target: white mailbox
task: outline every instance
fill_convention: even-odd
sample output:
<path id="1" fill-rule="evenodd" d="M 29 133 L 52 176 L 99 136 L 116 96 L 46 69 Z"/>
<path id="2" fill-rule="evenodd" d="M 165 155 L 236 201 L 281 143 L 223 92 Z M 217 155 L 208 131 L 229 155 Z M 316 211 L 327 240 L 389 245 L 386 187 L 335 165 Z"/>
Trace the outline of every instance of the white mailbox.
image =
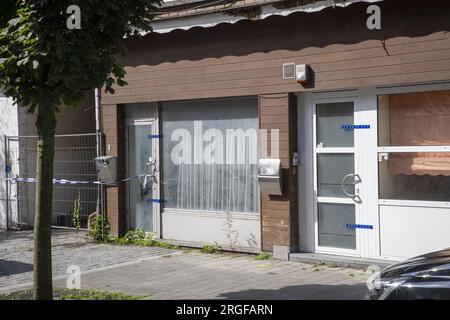
<path id="1" fill-rule="evenodd" d="M 117 158 L 114 156 L 103 156 L 95 158 L 96 166 L 98 177 L 99 180 L 104 183 L 113 185 L 117 183 Z"/>
<path id="2" fill-rule="evenodd" d="M 274 195 L 282 195 L 281 163 L 280 159 L 269 159 L 259 159 L 258 179 L 260 187 L 260 191 L 263 193 L 266 193 Z"/>

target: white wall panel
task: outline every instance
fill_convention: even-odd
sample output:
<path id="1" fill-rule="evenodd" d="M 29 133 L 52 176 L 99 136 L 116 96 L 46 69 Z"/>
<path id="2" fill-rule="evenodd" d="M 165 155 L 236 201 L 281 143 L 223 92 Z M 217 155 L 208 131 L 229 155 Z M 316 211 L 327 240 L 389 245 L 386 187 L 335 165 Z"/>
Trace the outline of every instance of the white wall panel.
<path id="1" fill-rule="evenodd" d="M 189 242 L 206 243 L 212 244 L 216 243 L 224 247 L 229 247 L 231 238 L 236 249 L 241 248 L 251 249 L 259 252 L 261 235 L 260 232 L 260 220 L 259 215 L 230 214 L 230 224 L 227 223 L 227 215 L 222 213 L 192 212 L 194 211 L 176 210 L 166 211 L 163 214 L 163 239 L 176 240 Z"/>
<path id="2" fill-rule="evenodd" d="M 446 208 L 415 207 L 409 206 L 396 206 L 380 205 L 379 209 L 380 221 L 381 255 L 385 257 L 398 258 L 407 258 L 426 253 L 450 247 L 450 209 Z"/>

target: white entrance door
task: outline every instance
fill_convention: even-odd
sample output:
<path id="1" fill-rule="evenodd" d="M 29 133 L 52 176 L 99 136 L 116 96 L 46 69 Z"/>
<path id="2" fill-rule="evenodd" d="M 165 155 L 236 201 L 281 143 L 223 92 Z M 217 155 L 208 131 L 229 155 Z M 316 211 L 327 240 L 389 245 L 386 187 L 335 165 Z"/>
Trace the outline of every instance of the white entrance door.
<path id="1" fill-rule="evenodd" d="M 361 224 L 362 204 L 364 196 L 361 192 L 362 186 L 365 182 L 361 174 L 361 163 L 362 151 L 356 143 L 358 135 L 365 130 L 371 126 L 360 122 L 358 116 L 361 112 L 356 96 L 336 99 L 312 99 L 313 120 L 314 199 L 315 252 L 342 254 L 360 256 L 360 229 L 371 227 Z"/>
<path id="2" fill-rule="evenodd" d="M 127 127 L 127 175 L 130 179 L 127 183 L 128 228 L 132 230 L 136 229 L 140 229 L 146 232 L 158 234 L 158 217 L 160 200 L 159 193 L 159 179 L 158 170 L 159 166 L 158 151 L 158 137 L 156 121 L 153 119 L 137 120 L 129 120 Z"/>

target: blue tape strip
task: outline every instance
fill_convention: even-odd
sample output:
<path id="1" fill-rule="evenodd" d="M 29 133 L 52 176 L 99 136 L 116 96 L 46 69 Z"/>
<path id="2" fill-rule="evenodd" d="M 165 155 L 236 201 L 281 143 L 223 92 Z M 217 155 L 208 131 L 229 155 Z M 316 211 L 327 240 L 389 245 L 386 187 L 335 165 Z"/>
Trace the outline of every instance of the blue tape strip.
<path id="1" fill-rule="evenodd" d="M 160 199 L 154 199 L 153 198 L 145 200 L 149 203 L 162 203 L 166 200 Z"/>
<path id="2" fill-rule="evenodd" d="M 12 169 L 11 165 L 6 165 L 5 168 L 5 173 L 9 173 L 13 170 Z"/>
<path id="3" fill-rule="evenodd" d="M 342 125 L 341 128 L 346 130 L 363 129 L 370 129 L 370 125 Z"/>
<path id="4" fill-rule="evenodd" d="M 162 138 L 162 135 L 158 134 L 150 134 L 152 135 L 147 135 L 147 138 L 150 139 L 157 139 Z"/>
<path id="5" fill-rule="evenodd" d="M 354 224 L 346 224 L 346 227 L 352 229 L 374 229 L 373 226 L 373 225 Z"/>

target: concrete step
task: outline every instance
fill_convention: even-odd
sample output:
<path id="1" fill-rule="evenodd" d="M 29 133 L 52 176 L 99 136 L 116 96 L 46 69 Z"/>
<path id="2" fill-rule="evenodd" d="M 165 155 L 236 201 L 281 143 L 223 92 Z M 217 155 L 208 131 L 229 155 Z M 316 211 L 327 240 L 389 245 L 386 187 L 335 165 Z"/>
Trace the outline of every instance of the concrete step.
<path id="1" fill-rule="evenodd" d="M 370 259 L 352 257 L 348 257 L 329 254 L 307 253 L 289 253 L 289 260 L 294 261 L 313 264 L 324 263 L 327 265 L 352 268 L 365 270 L 368 266 L 375 265 L 382 269 L 388 266 L 397 262 L 397 261 Z"/>

